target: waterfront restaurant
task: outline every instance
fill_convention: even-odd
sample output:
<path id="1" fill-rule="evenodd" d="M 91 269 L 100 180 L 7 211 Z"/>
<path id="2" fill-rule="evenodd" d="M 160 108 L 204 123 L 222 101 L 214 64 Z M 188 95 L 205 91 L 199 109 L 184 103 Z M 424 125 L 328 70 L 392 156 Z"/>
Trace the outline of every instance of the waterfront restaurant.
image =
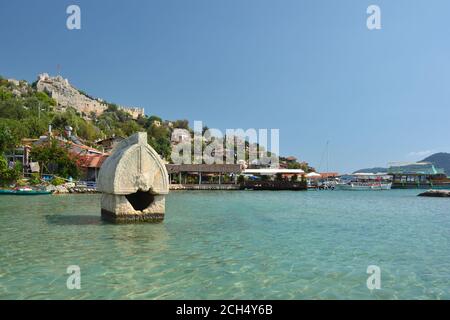
<path id="1" fill-rule="evenodd" d="M 392 188 L 418 188 L 441 187 L 450 187 L 450 179 L 448 179 L 443 169 L 437 168 L 430 162 L 416 162 L 414 163 L 391 163 L 388 169 L 388 174 L 392 176 L 393 182 Z"/>
<path id="2" fill-rule="evenodd" d="M 246 176 L 242 188 L 254 190 L 307 190 L 307 186 L 306 182 L 303 178 L 305 173 L 302 169 L 269 168 L 261 168 L 259 169 L 247 169 L 243 171 L 243 175 Z"/>
<path id="3" fill-rule="evenodd" d="M 249 176 L 269 176 L 273 178 L 277 175 L 281 175 L 283 179 L 290 179 L 294 176 L 297 176 L 299 180 L 306 173 L 301 169 L 295 169 L 275 168 L 262 168 L 258 169 L 247 169 L 243 171 L 243 174 Z"/>
<path id="4" fill-rule="evenodd" d="M 238 181 L 237 180 L 238 175 L 242 172 L 242 166 L 238 164 L 184 164 L 180 165 L 170 164 L 166 164 L 166 168 L 168 172 L 170 184 L 187 185 L 204 185 L 202 184 L 211 185 L 237 185 Z"/>

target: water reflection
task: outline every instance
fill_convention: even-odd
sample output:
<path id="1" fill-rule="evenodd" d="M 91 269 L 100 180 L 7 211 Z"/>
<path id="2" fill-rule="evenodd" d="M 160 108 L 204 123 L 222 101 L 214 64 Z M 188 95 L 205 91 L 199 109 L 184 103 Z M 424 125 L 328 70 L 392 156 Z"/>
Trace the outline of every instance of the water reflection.
<path id="1" fill-rule="evenodd" d="M 102 236 L 102 238 L 107 240 L 111 249 L 125 252 L 133 248 L 155 248 L 162 249 L 166 248 L 170 237 L 166 224 L 160 223 L 155 224 L 149 223 L 127 224 L 111 224 L 107 223 L 108 227 L 99 229 Z"/>
<path id="2" fill-rule="evenodd" d="M 86 225 L 100 225 L 104 224 L 104 223 L 99 216 L 89 215 L 46 215 L 45 218 L 48 224 L 58 225 L 62 226 L 73 225 L 79 225 L 77 226 Z"/>

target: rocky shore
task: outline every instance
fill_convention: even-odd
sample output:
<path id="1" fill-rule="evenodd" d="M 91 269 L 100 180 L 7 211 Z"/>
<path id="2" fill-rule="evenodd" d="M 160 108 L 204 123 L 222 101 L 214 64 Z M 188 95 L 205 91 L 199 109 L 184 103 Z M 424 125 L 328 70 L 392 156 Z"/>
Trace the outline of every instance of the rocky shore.
<path id="1" fill-rule="evenodd" d="M 49 191 L 53 191 L 53 194 L 82 194 L 80 193 L 86 194 L 90 194 L 99 193 L 96 188 L 80 187 L 75 186 L 72 184 L 67 184 L 65 185 L 54 186 L 52 185 L 46 186 L 46 190 Z"/>
<path id="2" fill-rule="evenodd" d="M 450 197 L 450 190 L 429 190 L 427 191 L 422 193 L 417 196 L 428 197 Z"/>

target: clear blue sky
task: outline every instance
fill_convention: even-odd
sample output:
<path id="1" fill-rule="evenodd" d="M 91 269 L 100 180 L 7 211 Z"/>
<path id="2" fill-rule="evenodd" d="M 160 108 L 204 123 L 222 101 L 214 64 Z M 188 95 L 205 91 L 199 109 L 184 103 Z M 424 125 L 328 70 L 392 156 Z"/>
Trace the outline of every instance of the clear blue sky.
<path id="1" fill-rule="evenodd" d="M 203 120 L 210 128 L 280 128 L 280 152 L 285 155 L 294 155 L 318 167 L 327 141 L 330 141 L 329 169 L 344 172 L 371 166 L 385 166 L 388 161 L 420 160 L 427 152 L 450 151 L 449 127 L 450 113 L 450 0 L 403 0 L 390 1 L 372 0 L 310 1 L 294 0 L 242 0 L 76 1 L 54 0 L 30 1 L 0 1 L 0 74 L 7 77 L 34 81 L 38 73 L 56 74 L 56 65 L 61 64 L 61 74 L 79 88 L 91 94 L 120 104 L 144 106 L 147 114 L 155 114 L 167 119 Z M 382 15 L 382 31 L 369 31 L 366 26 L 366 10 L 369 4 L 379 4 Z M 71 31 L 66 28 L 66 6 L 77 3 L 81 8 L 82 30 Z"/>

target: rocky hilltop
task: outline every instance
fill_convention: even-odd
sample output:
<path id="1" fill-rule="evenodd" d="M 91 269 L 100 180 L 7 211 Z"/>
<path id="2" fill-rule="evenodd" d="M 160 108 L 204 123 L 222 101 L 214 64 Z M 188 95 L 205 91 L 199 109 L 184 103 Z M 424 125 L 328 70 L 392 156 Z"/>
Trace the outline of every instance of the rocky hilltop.
<path id="1" fill-rule="evenodd" d="M 39 74 L 36 84 L 37 91 L 44 92 L 46 93 L 57 102 L 58 106 L 63 109 L 71 106 L 81 113 L 89 117 L 93 113 L 97 116 L 101 115 L 108 107 L 108 104 L 101 99 L 91 97 L 79 90 L 69 83 L 68 79 L 64 79 L 62 76 L 50 77 L 47 73 Z M 126 112 L 136 119 L 140 116 L 144 116 L 144 108 L 119 106 L 117 108 Z"/>

